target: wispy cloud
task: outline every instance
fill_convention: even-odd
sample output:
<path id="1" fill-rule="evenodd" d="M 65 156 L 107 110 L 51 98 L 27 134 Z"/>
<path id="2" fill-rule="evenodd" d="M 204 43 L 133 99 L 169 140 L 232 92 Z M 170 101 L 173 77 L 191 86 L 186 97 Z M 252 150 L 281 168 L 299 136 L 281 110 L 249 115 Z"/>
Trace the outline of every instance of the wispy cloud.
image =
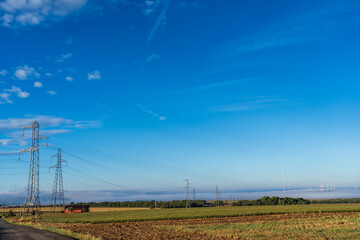
<path id="1" fill-rule="evenodd" d="M 101 78 L 100 72 L 97 70 L 94 71 L 89 73 L 88 74 L 88 80 L 100 80 Z"/>
<path id="2" fill-rule="evenodd" d="M 0 3 L 0 20 L 3 26 L 8 27 L 12 27 L 32 25 L 37 25 L 49 19 L 55 18 L 59 18 L 64 17 L 70 13 L 83 7 L 87 2 L 87 0 L 34 0 L 30 1 L 22 0 L 5 0 Z"/>
<path id="3" fill-rule="evenodd" d="M 6 152 L 0 152 L 0 156 L 5 156 L 18 155 L 18 152 L 16 151 L 8 151 Z"/>
<path id="4" fill-rule="evenodd" d="M 10 94 L 3 92 L 4 93 L 0 93 L 0 104 L 8 103 L 12 104 L 13 103 L 11 99 L 10 101 Z"/>
<path id="5" fill-rule="evenodd" d="M 288 104 L 289 103 L 289 99 L 278 98 L 270 97 L 261 97 L 254 99 L 249 101 L 249 100 L 234 104 L 225 105 L 213 107 L 212 110 L 216 112 L 226 112 L 245 111 L 272 108 L 276 106 Z"/>
<path id="6" fill-rule="evenodd" d="M 151 54 L 153 55 L 149 55 L 146 59 L 147 62 L 155 61 L 160 59 L 160 57 L 156 54 Z"/>
<path id="7" fill-rule="evenodd" d="M 65 80 L 70 82 L 74 80 L 73 77 L 68 76 L 68 77 L 65 78 Z"/>
<path id="8" fill-rule="evenodd" d="M 3 76 L 7 75 L 8 72 L 7 71 L 3 69 L 4 70 L 0 70 L 0 75 Z"/>
<path id="9" fill-rule="evenodd" d="M 347 25 L 359 21 L 360 1 L 346 1 L 330 0 L 325 2 L 319 9 L 309 12 L 304 15 L 271 27 L 262 31 L 249 36 L 243 36 L 227 43 L 219 47 L 218 51 L 222 52 L 225 56 L 229 57 L 262 50 L 272 48 L 296 45 L 302 44 L 310 42 L 319 41 L 331 38 L 333 31 L 344 25 Z M 359 16 L 354 17 L 354 13 Z"/>
<path id="10" fill-rule="evenodd" d="M 14 118 L 0 119 L 0 131 L 14 130 L 21 129 L 21 127 L 26 125 L 34 121 L 38 121 L 42 128 L 67 127 L 65 128 L 88 128 L 101 126 L 101 121 L 76 121 L 60 117 L 51 116 L 43 115 L 27 115 L 22 118 Z"/>
<path id="11" fill-rule="evenodd" d="M 112 113 L 117 115 L 117 112 L 110 108 L 106 106 L 105 106 L 102 104 L 95 101 L 93 101 L 94 103 L 95 104 L 104 109 Z"/>
<path id="12" fill-rule="evenodd" d="M 69 38 L 68 36 L 64 43 L 67 45 L 69 45 L 73 43 L 74 41 L 74 39 L 73 38 L 69 36 Z"/>
<path id="13" fill-rule="evenodd" d="M 62 54 L 57 60 L 56 58 L 56 62 L 63 62 L 73 56 L 71 53 L 66 53 L 68 54 Z"/>
<path id="14" fill-rule="evenodd" d="M 171 0 L 166 0 L 162 9 L 162 10 L 159 15 L 149 35 L 148 34 L 147 42 L 151 41 L 151 40 L 160 26 L 163 25 L 165 25 L 167 20 L 166 19 L 166 13 L 169 6 L 171 2 Z M 152 2 L 154 1 L 150 1 L 148 2 Z"/>
<path id="15" fill-rule="evenodd" d="M 57 95 L 57 92 L 53 91 L 54 90 L 50 90 L 46 92 L 48 95 Z"/>
<path id="16" fill-rule="evenodd" d="M 0 119 L 0 130 L 2 139 L 0 139 L 0 145 L 8 145 L 12 144 L 22 145 L 24 140 L 21 129 L 22 127 L 27 125 L 34 121 L 38 121 L 41 128 L 42 134 L 49 136 L 50 135 L 60 134 L 68 132 L 77 129 L 96 128 L 102 125 L 102 121 L 77 121 L 60 117 L 49 116 L 45 115 L 26 115 L 25 117 L 19 118 L 14 118 Z M 26 134 L 25 137 L 29 137 Z"/>
<path id="17" fill-rule="evenodd" d="M 0 145 L 8 146 L 9 145 L 24 145 L 28 143 L 24 140 L 26 139 L 0 139 Z"/>
<path id="18" fill-rule="evenodd" d="M 241 84 L 245 82 L 252 80 L 250 79 L 238 79 L 240 80 L 227 81 L 219 82 L 208 84 L 197 86 L 189 88 L 172 91 L 167 93 L 168 94 L 184 93 L 200 91 L 204 91 L 206 90 L 219 88 L 230 87 L 236 85 Z"/>
<path id="19" fill-rule="evenodd" d="M 158 114 L 149 109 L 142 105 L 138 104 L 135 105 L 144 112 L 149 114 L 157 118 L 162 121 L 166 120 L 166 117 L 165 116 L 161 116 Z"/>
<path id="20" fill-rule="evenodd" d="M 31 95 L 28 93 L 29 92 L 23 91 L 18 87 L 14 86 L 13 85 L 11 89 L 4 89 L 5 92 L 11 92 L 16 93 L 16 95 L 20 98 L 27 98 Z"/>
<path id="21" fill-rule="evenodd" d="M 25 80 L 33 78 L 39 78 L 40 76 L 40 74 L 32 67 L 27 66 L 29 65 L 26 65 L 22 66 L 18 66 L 15 71 L 14 74 L 15 77 L 20 80 Z"/>

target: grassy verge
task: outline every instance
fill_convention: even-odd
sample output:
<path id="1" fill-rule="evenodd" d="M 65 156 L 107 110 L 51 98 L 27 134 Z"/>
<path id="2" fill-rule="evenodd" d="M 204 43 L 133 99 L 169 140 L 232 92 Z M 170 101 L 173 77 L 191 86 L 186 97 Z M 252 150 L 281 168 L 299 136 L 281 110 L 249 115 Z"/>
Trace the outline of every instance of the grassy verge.
<path id="1" fill-rule="evenodd" d="M 102 240 L 99 238 L 97 238 L 90 235 L 87 235 L 78 233 L 65 229 L 61 229 L 54 227 L 46 225 L 44 225 L 40 223 L 28 222 L 26 223 L 22 222 L 22 223 L 11 220 L 5 219 L 4 220 L 11 224 L 15 224 L 23 226 L 31 227 L 47 231 L 59 234 L 65 236 L 81 240 Z"/>
<path id="2" fill-rule="evenodd" d="M 44 215 L 42 219 L 36 221 L 40 222 L 61 223 L 96 223 L 119 222 L 141 221 L 156 220 L 172 220 L 183 219 L 200 218 L 223 217 L 245 216 L 254 215 L 268 215 L 275 214 L 298 213 L 345 212 L 360 212 L 360 204 L 326 204 L 322 205 L 292 205 L 270 206 L 252 206 L 230 207 L 197 208 L 187 209 L 157 209 L 141 210 L 112 212 L 99 212 L 75 214 L 54 214 Z"/>

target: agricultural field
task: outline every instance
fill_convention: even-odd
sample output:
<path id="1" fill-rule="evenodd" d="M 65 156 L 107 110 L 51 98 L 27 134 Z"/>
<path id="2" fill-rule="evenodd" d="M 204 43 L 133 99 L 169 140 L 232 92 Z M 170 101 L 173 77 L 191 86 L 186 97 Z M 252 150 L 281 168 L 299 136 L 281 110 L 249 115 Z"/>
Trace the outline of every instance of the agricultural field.
<path id="1" fill-rule="evenodd" d="M 90 207 L 89 210 L 91 212 L 112 212 L 125 211 L 142 210 L 147 210 L 150 208 L 144 208 L 128 207 Z"/>
<path id="2" fill-rule="evenodd" d="M 183 219 L 200 218 L 223 217 L 229 217 L 255 215 L 279 214 L 290 213 L 311 213 L 334 212 L 360 212 L 360 204 L 325 204 L 323 205 L 287 205 L 265 206 L 252 206 L 230 207 L 224 207 L 194 208 L 188 209 L 184 208 L 174 209 L 153 209 L 143 210 L 123 211 L 93 212 L 77 214 L 52 214 L 44 215 L 42 222 L 75 223 L 96 223 L 119 222 L 139 221 L 158 220 L 172 220 Z"/>
<path id="3" fill-rule="evenodd" d="M 22 208 L 14 208 L 4 207 L 0 207 L 0 213 L 7 213 L 11 210 L 15 213 L 20 213 L 22 210 Z M 45 213 L 52 212 L 53 210 L 53 208 L 51 207 L 43 207 L 42 206 L 41 211 Z M 56 210 L 54 211 L 62 211 L 65 209 L 63 208 L 58 207 L 54 209 Z"/>
<path id="4" fill-rule="evenodd" d="M 76 214 L 47 214 L 33 224 L 40 225 L 44 227 L 61 229 L 92 236 L 102 239 L 270 239 L 285 239 L 289 238 L 296 239 L 355 239 L 360 238 L 360 205 L 352 204 L 330 204 L 327 205 L 256 206 L 224 207 L 181 209 L 153 209 L 145 210 L 97 212 Z"/>
<path id="5" fill-rule="evenodd" d="M 112 212 L 125 211 L 142 210 L 146 210 L 150 208 L 134 208 L 116 207 L 90 207 L 90 212 Z M 11 210 L 15 213 L 20 213 L 22 210 L 22 208 L 1 207 L 0 207 L 0 213 L 8 213 L 10 209 Z M 44 213 L 49 213 L 53 211 L 53 208 L 51 207 L 42 207 L 41 210 Z M 55 211 L 59 212 L 64 210 L 65 209 L 61 207 L 57 207 L 56 206 Z"/>

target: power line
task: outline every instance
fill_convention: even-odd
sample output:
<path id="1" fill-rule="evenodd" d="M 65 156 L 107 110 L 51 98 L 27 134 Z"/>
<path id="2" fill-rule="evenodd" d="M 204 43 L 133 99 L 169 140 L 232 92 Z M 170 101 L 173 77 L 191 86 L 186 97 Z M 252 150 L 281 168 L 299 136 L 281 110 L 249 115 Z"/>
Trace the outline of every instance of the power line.
<path id="1" fill-rule="evenodd" d="M 68 152 L 62 149 L 62 152 L 65 153 L 65 154 L 80 160 L 98 167 L 100 167 L 104 169 L 112 172 L 122 177 L 126 177 L 133 181 L 134 180 L 136 180 L 141 182 L 145 182 L 150 184 L 159 185 L 167 187 L 174 188 L 174 186 L 172 186 L 164 184 L 159 183 L 155 183 L 152 181 L 140 179 L 139 177 L 135 176 L 136 178 L 134 179 L 134 176 L 131 176 L 127 174 L 121 173 L 120 173 L 114 169 L 97 163 L 92 161 Z M 55 149 L 54 147 L 50 146 L 48 147 Z"/>

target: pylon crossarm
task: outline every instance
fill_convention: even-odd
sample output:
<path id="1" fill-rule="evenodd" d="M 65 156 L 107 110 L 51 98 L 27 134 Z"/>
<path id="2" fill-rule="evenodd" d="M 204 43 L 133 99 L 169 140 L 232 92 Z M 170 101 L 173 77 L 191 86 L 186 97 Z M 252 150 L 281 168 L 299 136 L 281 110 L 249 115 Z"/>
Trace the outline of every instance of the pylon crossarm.
<path id="1" fill-rule="evenodd" d="M 46 146 L 48 146 L 48 139 L 50 138 L 43 136 L 39 135 L 38 138 L 39 139 L 46 139 L 47 141 L 46 142 Z"/>
<path id="2" fill-rule="evenodd" d="M 51 169 L 52 168 L 57 168 L 57 166 L 55 165 L 50 167 L 49 168 L 49 174 Z"/>

